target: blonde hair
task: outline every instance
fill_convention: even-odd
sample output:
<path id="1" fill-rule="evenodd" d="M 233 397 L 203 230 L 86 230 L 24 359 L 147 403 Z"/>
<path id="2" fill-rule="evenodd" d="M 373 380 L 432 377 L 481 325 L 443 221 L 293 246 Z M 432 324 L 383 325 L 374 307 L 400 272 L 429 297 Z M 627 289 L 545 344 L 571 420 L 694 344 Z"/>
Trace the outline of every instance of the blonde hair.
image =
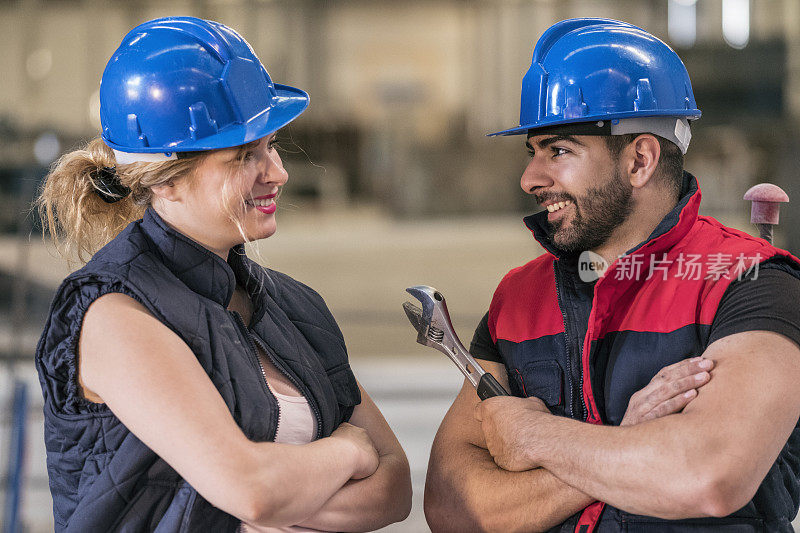
<path id="1" fill-rule="evenodd" d="M 42 221 L 43 233 L 49 231 L 50 236 L 60 254 L 69 260 L 76 258 L 83 262 L 111 240 L 131 222 L 142 217 L 153 198 L 151 187 L 168 183 L 192 174 L 206 152 L 180 159 L 161 162 L 135 163 L 117 166 L 113 152 L 99 137 L 90 141 L 81 149 L 63 155 L 53 166 L 46 178 L 34 203 Z M 106 203 L 96 192 L 99 188 L 95 177 L 103 167 L 116 167 L 116 174 L 121 184 L 132 190 L 129 195 L 114 203 Z"/>
<path id="2" fill-rule="evenodd" d="M 232 199 L 233 194 L 231 190 L 231 186 L 233 179 L 239 172 L 238 168 L 233 168 L 223 182 L 221 193 L 219 199 L 221 208 L 236 227 L 237 231 L 245 243 L 252 240 L 245 230 L 241 212 L 237 212 L 234 208 L 235 204 L 227 200 Z M 237 147 L 238 149 L 236 155 L 234 156 L 237 166 L 242 167 L 245 163 L 245 157 L 248 152 L 258 146 L 265 138 L 261 138 Z M 250 199 L 240 195 L 238 199 L 244 201 Z M 263 261 L 259 251 L 255 248 L 256 255 Z"/>

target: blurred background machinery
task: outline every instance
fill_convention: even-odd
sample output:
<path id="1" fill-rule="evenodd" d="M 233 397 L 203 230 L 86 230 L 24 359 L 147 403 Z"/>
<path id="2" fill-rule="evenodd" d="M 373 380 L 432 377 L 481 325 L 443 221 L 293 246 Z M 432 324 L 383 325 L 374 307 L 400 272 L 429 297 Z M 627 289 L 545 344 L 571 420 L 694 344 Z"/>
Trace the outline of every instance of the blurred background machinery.
<path id="1" fill-rule="evenodd" d="M 800 198 L 800 6 L 797 0 L 230 0 L 0 0 L 0 321 L 0 471 L 4 487 L 13 485 L 12 407 L 15 381 L 29 384 L 21 529 L 51 531 L 52 521 L 44 463 L 40 395 L 31 358 L 53 290 L 70 268 L 45 245 L 27 206 L 52 159 L 99 133 L 98 82 L 106 61 L 130 27 L 159 16 L 190 15 L 217 20 L 235 28 L 248 39 L 275 81 L 305 88 L 313 99 L 308 112 L 279 136 L 290 177 L 283 200 L 278 235 L 256 246 L 268 264 L 312 285 L 325 296 L 345 332 L 356 373 L 375 398 L 408 450 L 414 476 L 415 506 L 411 518 L 392 531 L 425 531 L 421 500 L 428 449 L 439 420 L 461 382 L 447 363 L 416 345 L 401 310 L 405 287 L 425 282 L 447 292 L 456 327 L 466 341 L 485 310 L 497 281 L 507 270 L 541 253 L 518 218 L 537 208 L 517 185 L 526 157 L 519 138 L 488 139 L 483 135 L 517 123 L 519 86 L 538 36 L 555 21 L 580 15 L 618 18 L 643 27 L 673 46 L 686 63 L 703 117 L 696 124 L 685 167 L 698 177 L 704 196 L 703 212 L 750 233 L 749 206 L 741 197 L 751 185 L 762 182 L 778 183 L 792 198 Z M 800 211 L 788 205 L 776 230 L 776 245 L 800 251 Z M 409 357 L 431 377 L 409 391 L 394 362 Z"/>

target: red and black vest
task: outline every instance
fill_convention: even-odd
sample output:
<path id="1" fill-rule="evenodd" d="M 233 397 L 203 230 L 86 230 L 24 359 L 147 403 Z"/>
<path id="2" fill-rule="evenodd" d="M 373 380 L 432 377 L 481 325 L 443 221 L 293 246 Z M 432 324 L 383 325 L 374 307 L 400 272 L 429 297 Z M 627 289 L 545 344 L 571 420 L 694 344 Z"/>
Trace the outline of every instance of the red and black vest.
<path id="1" fill-rule="evenodd" d="M 560 254 L 549 239 L 545 211 L 524 220 L 547 253 L 508 273 L 497 287 L 489 311 L 488 328 L 505 362 L 513 395 L 542 398 L 553 413 L 596 424 L 619 425 L 632 395 L 647 385 L 660 369 L 683 359 L 701 355 L 707 347 L 710 329 L 719 304 L 729 284 L 747 270 L 752 273 L 767 261 L 800 265 L 800 261 L 787 252 L 740 231 L 724 226 L 711 217 L 698 215 L 701 194 L 694 176 L 684 175 L 684 194 L 675 208 L 663 219 L 648 239 L 612 263 L 600 280 L 581 281 L 578 257 Z M 796 428 L 751 502 L 729 517 L 670 521 L 630 514 L 597 502 L 551 531 L 728 531 L 792 531 L 791 523 L 800 502 L 800 426 Z"/>

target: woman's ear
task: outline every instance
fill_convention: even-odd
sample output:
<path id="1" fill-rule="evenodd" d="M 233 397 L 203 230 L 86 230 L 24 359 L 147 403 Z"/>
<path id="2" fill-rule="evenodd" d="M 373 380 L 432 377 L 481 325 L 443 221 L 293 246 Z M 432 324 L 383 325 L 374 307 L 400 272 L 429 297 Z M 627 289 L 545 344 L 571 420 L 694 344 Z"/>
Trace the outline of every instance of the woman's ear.
<path id="1" fill-rule="evenodd" d="M 172 180 L 158 185 L 150 186 L 153 195 L 160 199 L 174 202 L 180 200 L 180 195 L 179 188 L 175 186 L 174 182 Z"/>
<path id="2" fill-rule="evenodd" d="M 660 158 L 660 145 L 656 137 L 651 134 L 641 134 L 628 147 L 632 159 L 629 168 L 630 173 L 629 177 L 631 185 L 635 188 L 639 188 L 643 187 L 647 184 L 654 174 Z"/>

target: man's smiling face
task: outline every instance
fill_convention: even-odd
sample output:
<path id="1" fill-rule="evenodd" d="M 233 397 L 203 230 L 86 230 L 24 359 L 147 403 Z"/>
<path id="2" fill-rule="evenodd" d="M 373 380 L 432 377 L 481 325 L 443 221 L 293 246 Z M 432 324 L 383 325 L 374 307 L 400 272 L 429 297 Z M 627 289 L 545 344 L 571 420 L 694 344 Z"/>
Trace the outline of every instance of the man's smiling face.
<path id="1" fill-rule="evenodd" d="M 616 228 L 629 217 L 633 209 L 632 186 L 624 177 L 619 162 L 613 158 L 602 136 L 540 135 L 533 134 L 526 143 L 530 156 L 530 160 L 520 180 L 521 187 L 548 210 L 547 220 L 552 228 L 551 238 L 556 246 L 566 252 L 577 252 L 593 249 L 605 243 Z"/>

